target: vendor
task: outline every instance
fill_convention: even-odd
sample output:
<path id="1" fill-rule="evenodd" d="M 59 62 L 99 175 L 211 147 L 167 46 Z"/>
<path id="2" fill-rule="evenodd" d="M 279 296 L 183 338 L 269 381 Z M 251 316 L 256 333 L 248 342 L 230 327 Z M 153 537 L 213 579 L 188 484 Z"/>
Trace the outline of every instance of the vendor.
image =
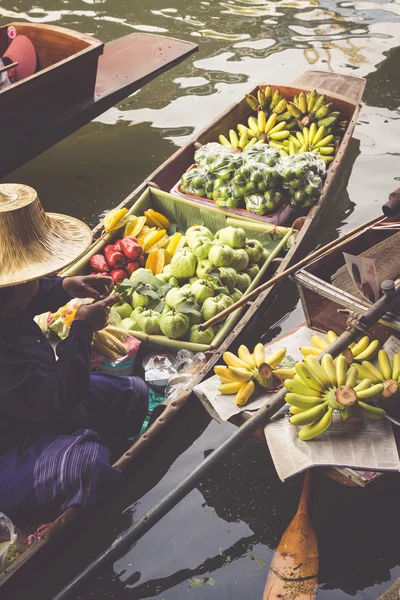
<path id="1" fill-rule="evenodd" d="M 122 438 L 138 434 L 148 411 L 148 388 L 140 378 L 117 376 L 90 372 L 91 344 L 93 333 L 105 327 L 111 307 L 119 297 L 110 294 L 114 283 L 108 276 L 56 277 L 47 275 L 59 271 L 78 258 L 87 248 L 91 240 L 90 231 L 84 223 L 63 215 L 45 213 L 34 190 L 26 186 L 3 184 L 0 188 L 0 347 L 0 512 L 16 517 L 38 513 L 52 515 L 74 505 L 87 505 L 97 501 L 107 492 L 112 491 L 119 482 L 120 471 L 110 466 L 109 451 L 102 441 L 111 437 Z M 34 321 L 34 316 L 45 311 L 56 311 L 71 298 L 94 298 L 94 303 L 80 305 L 67 338 L 57 345 L 57 361 L 52 347 Z"/>

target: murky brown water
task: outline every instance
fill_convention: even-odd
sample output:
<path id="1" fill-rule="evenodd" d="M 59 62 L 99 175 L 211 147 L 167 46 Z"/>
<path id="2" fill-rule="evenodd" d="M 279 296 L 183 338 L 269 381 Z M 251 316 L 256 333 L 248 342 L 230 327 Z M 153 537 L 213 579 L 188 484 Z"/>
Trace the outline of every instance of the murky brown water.
<path id="1" fill-rule="evenodd" d="M 106 41 L 134 31 L 149 31 L 199 42 L 200 52 L 41 156 L 7 177 L 7 181 L 20 181 L 36 187 L 46 208 L 70 213 L 95 225 L 101 213 L 115 205 L 196 131 L 258 82 L 291 82 L 306 69 L 321 69 L 367 77 L 367 86 L 358 125 L 349 154 L 347 190 L 340 195 L 315 242 L 327 240 L 375 215 L 390 192 L 400 185 L 399 141 L 400 137 L 400 2 L 343 0 L 227 0 L 223 2 L 162 1 L 90 0 L 43 0 L 33 6 L 27 1 L 1 0 L 0 23 L 18 20 L 54 23 L 88 33 Z M 87 587 L 78 598 L 184 600 L 260 599 L 274 548 L 295 510 L 301 482 L 280 483 L 264 445 L 250 440 L 138 543 L 135 547 Z M 397 477 L 387 476 L 365 490 L 343 488 L 324 478 L 316 482 L 312 515 L 321 547 L 319 600 L 374 599 L 399 575 L 399 519 L 400 485 Z M 231 426 L 212 423 L 202 408 L 192 400 L 174 426 L 174 435 L 160 441 L 159 446 L 132 472 L 124 492 L 105 510 L 88 518 L 47 554 L 46 568 L 40 567 L 10 591 L 10 598 L 49 598 L 107 545 L 234 430 Z M 265 341 L 298 324 L 302 318 L 295 289 L 289 282 L 265 320 Z M 193 587 L 193 578 L 210 577 L 202 587 Z"/>

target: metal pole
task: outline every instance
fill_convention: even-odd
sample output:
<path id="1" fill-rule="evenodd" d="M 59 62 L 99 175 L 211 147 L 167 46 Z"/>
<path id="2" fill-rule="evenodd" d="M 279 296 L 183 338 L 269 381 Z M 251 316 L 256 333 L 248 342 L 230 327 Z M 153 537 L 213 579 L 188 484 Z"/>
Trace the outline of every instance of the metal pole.
<path id="1" fill-rule="evenodd" d="M 259 428 L 264 426 L 267 422 L 285 403 L 286 388 L 284 388 L 277 393 L 233 434 L 215 450 L 211 454 L 136 522 L 122 534 L 116 538 L 112 545 L 90 564 L 61 591 L 52 600 L 66 600 L 86 580 L 101 568 L 122 554 L 137 541 L 188 494 L 192 489 L 198 485 L 210 469 L 218 462 L 231 455 L 236 448 Z M 353 324 L 359 323 L 361 327 L 366 329 L 372 325 L 389 310 L 391 304 L 400 294 L 400 285 L 395 288 L 394 286 L 381 298 L 362 316 L 357 319 L 353 316 Z M 329 346 L 324 353 L 329 353 L 335 357 L 360 335 L 362 330 L 354 327 L 352 330 L 343 332 L 334 343 Z"/>

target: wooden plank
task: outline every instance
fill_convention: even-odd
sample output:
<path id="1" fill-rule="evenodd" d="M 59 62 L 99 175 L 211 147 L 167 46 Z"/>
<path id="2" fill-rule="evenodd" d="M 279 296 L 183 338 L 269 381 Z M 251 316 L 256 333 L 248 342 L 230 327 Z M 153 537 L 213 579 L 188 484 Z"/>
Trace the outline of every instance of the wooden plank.
<path id="1" fill-rule="evenodd" d="M 104 53 L 99 59 L 95 91 L 95 96 L 60 113 L 31 122 L 29 127 L 21 131 L 16 130 L 14 136 L 7 139 L 7 145 L 1 153 L 0 170 L 0 177 L 19 167 L 77 130 L 135 91 L 147 84 L 159 75 L 181 62 L 199 48 L 196 44 L 158 35 L 133 33 L 104 45 Z"/>
<path id="2" fill-rule="evenodd" d="M 361 102 L 366 83 L 365 79 L 351 76 L 321 71 L 307 71 L 298 78 L 295 82 L 296 85 L 318 89 L 326 90 L 343 96 L 352 101 L 357 103 Z"/>

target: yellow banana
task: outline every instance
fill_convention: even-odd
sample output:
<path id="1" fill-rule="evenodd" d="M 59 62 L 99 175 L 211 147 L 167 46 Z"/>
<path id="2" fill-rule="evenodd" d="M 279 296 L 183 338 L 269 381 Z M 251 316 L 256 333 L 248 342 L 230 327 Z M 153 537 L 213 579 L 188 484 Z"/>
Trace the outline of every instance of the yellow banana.
<path id="1" fill-rule="evenodd" d="M 232 147 L 233 148 L 237 148 L 239 145 L 239 139 L 237 134 L 235 130 L 231 129 L 229 132 L 229 140 Z"/>
<path id="2" fill-rule="evenodd" d="M 242 386 L 242 387 L 237 393 L 235 398 L 235 402 L 237 406 L 241 406 L 246 405 L 254 391 L 255 387 L 255 385 L 253 381 L 249 381 L 249 382 Z"/>
<path id="3" fill-rule="evenodd" d="M 366 378 L 367 379 L 363 379 L 353 388 L 356 393 L 360 391 L 365 390 L 371 387 L 372 385 L 372 383 L 370 379 Z"/>
<path id="4" fill-rule="evenodd" d="M 251 116 L 248 120 L 248 124 L 249 128 L 255 135 L 259 135 L 260 131 L 258 125 L 257 119 L 254 118 L 256 117 Z"/>
<path id="5" fill-rule="evenodd" d="M 219 365 L 214 367 L 214 373 L 219 377 L 223 383 L 228 382 L 238 381 L 247 382 L 251 378 L 251 374 L 247 370 L 245 371 L 243 370 L 245 374 L 241 374 L 234 372 L 231 368 Z"/>
<path id="6" fill-rule="evenodd" d="M 328 377 L 317 358 L 314 356 L 307 356 L 304 361 L 306 365 L 318 378 L 322 382 L 326 389 L 330 389 L 330 381 Z"/>
<path id="7" fill-rule="evenodd" d="M 282 368 L 278 368 L 274 370 L 274 374 L 276 374 L 279 378 L 284 380 L 293 378 L 296 372 L 294 366 L 293 368 L 283 367 Z"/>
<path id="8" fill-rule="evenodd" d="M 271 355 L 266 356 L 264 362 L 265 362 L 272 367 L 275 367 L 283 361 L 286 355 L 286 348 L 282 347 L 273 352 Z"/>
<path id="9" fill-rule="evenodd" d="M 329 345 L 331 345 L 338 337 L 336 333 L 334 331 L 330 330 L 327 333 L 327 340 Z"/>
<path id="10" fill-rule="evenodd" d="M 393 357 L 393 361 L 392 378 L 396 380 L 398 380 L 400 376 L 400 353 L 396 353 Z"/>
<path id="11" fill-rule="evenodd" d="M 353 346 L 352 350 L 354 357 L 357 357 L 357 355 L 364 351 L 368 346 L 370 342 L 369 338 L 368 336 L 364 336 Z"/>
<path id="12" fill-rule="evenodd" d="M 285 129 L 286 125 L 286 122 L 284 121 L 277 124 L 272 128 L 268 131 L 268 136 L 270 136 L 275 133 L 277 133 Z"/>
<path id="13" fill-rule="evenodd" d="M 265 351 L 264 346 L 262 343 L 258 343 L 255 347 L 253 353 L 253 357 L 256 367 L 258 367 L 265 363 Z"/>
<path id="14" fill-rule="evenodd" d="M 363 380 L 366 379 L 370 379 L 371 375 L 372 375 L 370 371 L 366 369 L 361 365 L 357 363 L 353 363 L 354 365 L 357 369 L 359 377 L 359 379 Z"/>
<path id="15" fill-rule="evenodd" d="M 303 409 L 298 407 L 292 406 L 290 406 L 289 408 L 289 412 L 292 416 L 293 415 L 299 414 L 305 410 L 310 410 L 308 409 Z"/>
<path id="16" fill-rule="evenodd" d="M 234 354 L 230 352 L 225 352 L 223 355 L 223 359 L 226 364 L 230 367 L 234 367 L 244 369 L 248 369 L 248 365 Z"/>
<path id="17" fill-rule="evenodd" d="M 358 354 L 355 357 L 356 360 L 359 361 L 367 360 L 371 358 L 375 355 L 378 350 L 379 346 L 380 345 L 378 340 L 373 340 L 364 351 Z"/>
<path id="18" fill-rule="evenodd" d="M 249 130 L 247 129 L 240 134 L 239 143 L 239 147 L 243 150 L 247 145 L 249 141 Z"/>
<path id="19" fill-rule="evenodd" d="M 311 146 L 313 143 L 313 141 L 317 131 L 317 126 L 314 122 L 310 125 L 309 132 L 309 142 Z"/>
<path id="20" fill-rule="evenodd" d="M 346 379 L 345 384 L 346 386 L 354 388 L 357 382 L 358 378 L 358 372 L 356 367 L 352 365 L 349 368 L 346 375 Z"/>
<path id="21" fill-rule="evenodd" d="M 307 410 L 304 410 L 297 414 L 293 415 L 290 419 L 290 423 L 296 426 L 301 426 L 311 424 L 320 419 L 325 413 L 327 409 L 327 404 L 325 401 L 324 403 L 311 408 Z"/>
<path id="22" fill-rule="evenodd" d="M 322 357 L 321 364 L 329 380 L 332 387 L 337 387 L 337 381 L 335 365 L 332 356 L 329 354 L 327 354 Z"/>
<path id="23" fill-rule="evenodd" d="M 299 438 L 303 441 L 308 441 L 320 435 L 326 431 L 330 426 L 332 422 L 332 418 L 333 410 L 330 406 L 324 415 L 320 419 L 314 423 L 306 426 L 301 429 L 298 434 Z"/>
<path id="24" fill-rule="evenodd" d="M 308 147 L 309 141 L 309 131 L 307 127 L 303 127 L 302 134 L 303 132 L 304 141 L 304 145 L 305 143 Z"/>
<path id="25" fill-rule="evenodd" d="M 225 395 L 229 395 L 236 394 L 246 383 L 241 381 L 237 381 L 235 382 L 223 383 L 218 387 L 218 391 L 222 394 Z"/>
<path id="26" fill-rule="evenodd" d="M 325 127 L 323 126 L 321 126 L 317 131 L 313 139 L 313 143 L 315 144 L 322 140 L 325 132 Z"/>
<path id="27" fill-rule="evenodd" d="M 315 357 L 320 355 L 321 353 L 321 349 L 309 346 L 304 346 L 300 348 L 300 352 L 304 355 L 302 356 L 308 356 L 310 355 Z"/>
<path id="28" fill-rule="evenodd" d="M 337 382 L 338 387 L 343 386 L 346 380 L 347 364 L 346 358 L 342 355 L 342 354 L 337 357 L 335 366 L 336 370 L 336 374 Z"/>
<path id="29" fill-rule="evenodd" d="M 307 409 L 318 405 L 324 402 L 323 399 L 316 396 L 312 397 L 308 396 L 303 396 L 299 394 L 287 393 L 285 397 L 285 401 L 289 404 L 295 406 L 299 408 Z"/>
<path id="30" fill-rule="evenodd" d="M 278 141 L 283 140 L 289 137 L 290 135 L 290 131 L 288 130 L 284 130 L 274 133 L 270 133 L 269 136 L 272 140 Z"/>
<path id="31" fill-rule="evenodd" d="M 305 384 L 312 389 L 321 393 L 325 391 L 325 386 L 317 376 L 312 372 L 310 370 L 304 363 L 297 362 L 295 366 L 297 374 L 299 375 Z"/>
<path id="32" fill-rule="evenodd" d="M 385 414 L 386 414 L 384 410 L 381 408 L 371 405 L 365 403 L 361 401 L 358 402 L 359 405 L 363 410 L 366 417 L 372 419 L 379 419 L 384 418 Z"/>
<path id="33" fill-rule="evenodd" d="M 301 380 L 299 381 L 295 379 L 285 379 L 284 384 L 285 388 L 290 392 L 295 394 L 304 395 L 312 397 L 318 396 L 320 394 L 309 387 Z"/>
<path id="34" fill-rule="evenodd" d="M 311 112 L 315 104 L 317 96 L 317 94 L 316 90 L 314 90 L 308 94 L 307 97 L 307 112 Z"/>
<path id="35" fill-rule="evenodd" d="M 314 335 L 311 337 L 311 341 L 313 345 L 317 348 L 321 350 L 325 350 L 329 345 L 329 344 L 325 339 L 318 335 Z"/>
<path id="36" fill-rule="evenodd" d="M 256 365 L 253 356 L 245 345 L 241 345 L 238 349 L 238 358 L 244 362 L 251 369 L 255 369 Z"/>
<path id="37" fill-rule="evenodd" d="M 382 374 L 371 362 L 367 361 L 363 361 L 362 366 L 365 371 L 369 373 L 369 380 L 370 378 L 373 384 L 374 384 L 382 382 L 382 383 L 386 380 L 384 379 L 388 379 L 391 377 L 384 377 Z"/>
<path id="38" fill-rule="evenodd" d="M 372 385 L 372 386 L 364 390 L 358 391 L 356 392 L 357 398 L 358 400 L 362 400 L 371 399 L 379 395 L 383 390 L 384 389 L 383 384 L 378 384 Z"/>
<path id="39" fill-rule="evenodd" d="M 296 136 L 299 141 L 302 144 L 300 145 L 304 145 L 305 142 L 303 134 L 300 132 L 296 132 Z"/>
<path id="40" fill-rule="evenodd" d="M 234 367 L 230 367 L 234 374 L 241 378 L 242 380 L 246 382 L 250 380 L 253 376 L 253 372 L 248 369 Z"/>
<path id="41" fill-rule="evenodd" d="M 391 379 L 392 375 L 392 370 L 390 362 L 390 360 L 386 351 L 382 349 L 378 351 L 378 361 L 380 369 L 381 372 L 385 380 L 390 379 Z"/>
<path id="42" fill-rule="evenodd" d="M 299 102 L 299 107 L 300 111 L 304 114 L 307 112 L 307 101 L 306 94 L 303 92 L 301 92 L 298 98 Z"/>
<path id="43" fill-rule="evenodd" d="M 219 142 L 222 146 L 226 147 L 230 147 L 230 141 L 223 135 L 219 135 Z"/>
<path id="44" fill-rule="evenodd" d="M 266 122 L 266 116 L 264 111 L 260 110 L 258 113 L 258 127 L 260 131 L 261 132 L 265 132 L 267 120 Z"/>

